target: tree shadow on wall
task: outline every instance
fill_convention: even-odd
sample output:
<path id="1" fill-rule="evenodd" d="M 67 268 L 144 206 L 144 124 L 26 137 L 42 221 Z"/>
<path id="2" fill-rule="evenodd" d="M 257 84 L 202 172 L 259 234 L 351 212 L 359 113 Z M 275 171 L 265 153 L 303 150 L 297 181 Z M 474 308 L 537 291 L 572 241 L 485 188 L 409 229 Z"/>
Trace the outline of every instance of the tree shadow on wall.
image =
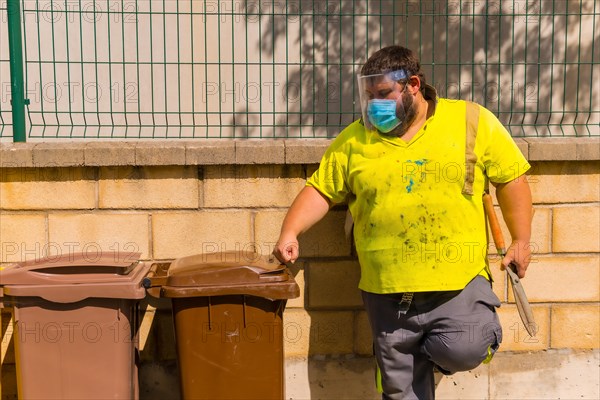
<path id="1" fill-rule="evenodd" d="M 598 106 L 598 98 L 593 98 L 591 88 L 592 77 L 600 72 L 591 62 L 598 53 L 600 33 L 594 31 L 593 2 L 545 2 L 538 0 L 503 2 L 496 0 L 485 2 L 458 2 L 446 0 L 416 1 L 328 1 L 290 0 L 286 2 L 268 4 L 249 1 L 244 3 L 243 10 L 247 15 L 246 26 L 258 24 L 260 38 L 254 45 L 266 69 L 263 79 L 274 79 L 266 86 L 274 95 L 260 105 L 262 127 L 254 126 L 259 121 L 255 108 L 239 107 L 230 122 L 237 128 L 236 137 L 334 137 L 348 124 L 361 116 L 355 75 L 370 54 L 382 47 L 396 43 L 411 48 L 418 54 L 428 82 L 434 86 L 442 97 L 476 101 L 493 111 L 515 136 L 562 134 L 590 135 L 582 125 L 598 120 L 591 112 Z M 567 90 L 567 82 L 578 81 L 577 89 Z M 559 133 L 548 129 L 548 125 L 556 125 Z"/>

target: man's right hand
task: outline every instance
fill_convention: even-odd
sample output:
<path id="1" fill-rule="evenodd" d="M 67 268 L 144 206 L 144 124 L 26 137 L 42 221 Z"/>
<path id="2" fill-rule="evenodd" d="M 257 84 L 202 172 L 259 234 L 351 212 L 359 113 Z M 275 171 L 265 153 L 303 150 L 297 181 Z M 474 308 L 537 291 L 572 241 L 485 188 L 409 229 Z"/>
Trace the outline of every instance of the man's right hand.
<path id="1" fill-rule="evenodd" d="M 273 255 L 282 263 L 285 264 L 289 262 L 294 263 L 298 259 L 299 255 L 299 244 L 297 238 L 291 235 L 286 238 L 283 234 L 277 242 L 273 251 Z"/>
<path id="2" fill-rule="evenodd" d="M 299 256 L 299 251 L 298 236 L 305 232 L 324 217 L 328 211 L 330 206 L 328 200 L 314 188 L 306 185 L 293 202 L 284 219 L 279 239 L 272 254 L 282 263 L 295 262 Z"/>

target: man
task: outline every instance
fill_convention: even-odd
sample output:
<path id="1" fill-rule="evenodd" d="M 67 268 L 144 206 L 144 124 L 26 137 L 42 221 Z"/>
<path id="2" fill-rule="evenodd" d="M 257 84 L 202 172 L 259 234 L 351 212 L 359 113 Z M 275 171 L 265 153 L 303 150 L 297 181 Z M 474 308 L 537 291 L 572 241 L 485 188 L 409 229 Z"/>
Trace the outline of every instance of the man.
<path id="1" fill-rule="evenodd" d="M 355 224 L 353 232 L 361 270 L 360 288 L 372 331 L 383 399 L 434 398 L 434 368 L 446 374 L 472 369 L 493 355 L 501 341 L 502 334 L 495 308 L 501 305 L 491 289 L 491 275 L 487 262 L 487 239 L 482 199 L 488 180 L 496 186 L 496 195 L 513 240 L 502 262 L 503 268 L 514 265 L 520 277 L 524 277 L 530 258 L 531 193 L 523 174 L 530 167 L 506 130 L 489 110 L 473 103 L 438 98 L 433 88 L 427 85 L 418 60 L 411 50 L 398 46 L 389 46 L 374 53 L 363 66 L 358 81 L 363 117 L 343 130 L 326 151 L 320 166 L 294 201 L 284 220 L 274 255 L 282 262 L 294 262 L 299 256 L 298 237 L 322 218 L 333 204 L 347 202 Z"/>

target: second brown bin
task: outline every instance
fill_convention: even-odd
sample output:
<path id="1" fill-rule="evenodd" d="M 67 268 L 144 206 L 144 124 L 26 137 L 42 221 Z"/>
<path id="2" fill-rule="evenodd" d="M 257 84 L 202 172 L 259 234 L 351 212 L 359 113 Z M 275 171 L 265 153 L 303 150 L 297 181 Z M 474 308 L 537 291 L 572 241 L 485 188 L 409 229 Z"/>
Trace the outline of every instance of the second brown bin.
<path id="1" fill-rule="evenodd" d="M 282 318 L 287 299 L 299 297 L 299 287 L 285 266 L 258 254 L 245 252 L 225 252 L 191 256 L 175 260 L 166 271 L 166 276 L 156 275 L 147 286 L 160 286 L 160 296 L 172 299 L 177 351 L 180 373 L 181 392 L 184 399 L 284 399 L 283 346 L 283 325 Z"/>

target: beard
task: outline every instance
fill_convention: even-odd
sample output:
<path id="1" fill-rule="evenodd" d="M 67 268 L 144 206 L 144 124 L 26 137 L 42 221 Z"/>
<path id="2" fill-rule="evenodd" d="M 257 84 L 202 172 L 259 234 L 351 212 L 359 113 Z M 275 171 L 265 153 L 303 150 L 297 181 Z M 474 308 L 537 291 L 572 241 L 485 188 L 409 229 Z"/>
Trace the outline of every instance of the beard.
<path id="1" fill-rule="evenodd" d="M 389 136 L 402 137 L 406 133 L 408 129 L 415 119 L 417 114 L 416 106 L 413 100 L 413 96 L 406 92 L 402 92 L 402 102 L 398 104 L 397 115 L 404 115 L 404 117 L 399 125 L 391 131 L 385 134 Z"/>

